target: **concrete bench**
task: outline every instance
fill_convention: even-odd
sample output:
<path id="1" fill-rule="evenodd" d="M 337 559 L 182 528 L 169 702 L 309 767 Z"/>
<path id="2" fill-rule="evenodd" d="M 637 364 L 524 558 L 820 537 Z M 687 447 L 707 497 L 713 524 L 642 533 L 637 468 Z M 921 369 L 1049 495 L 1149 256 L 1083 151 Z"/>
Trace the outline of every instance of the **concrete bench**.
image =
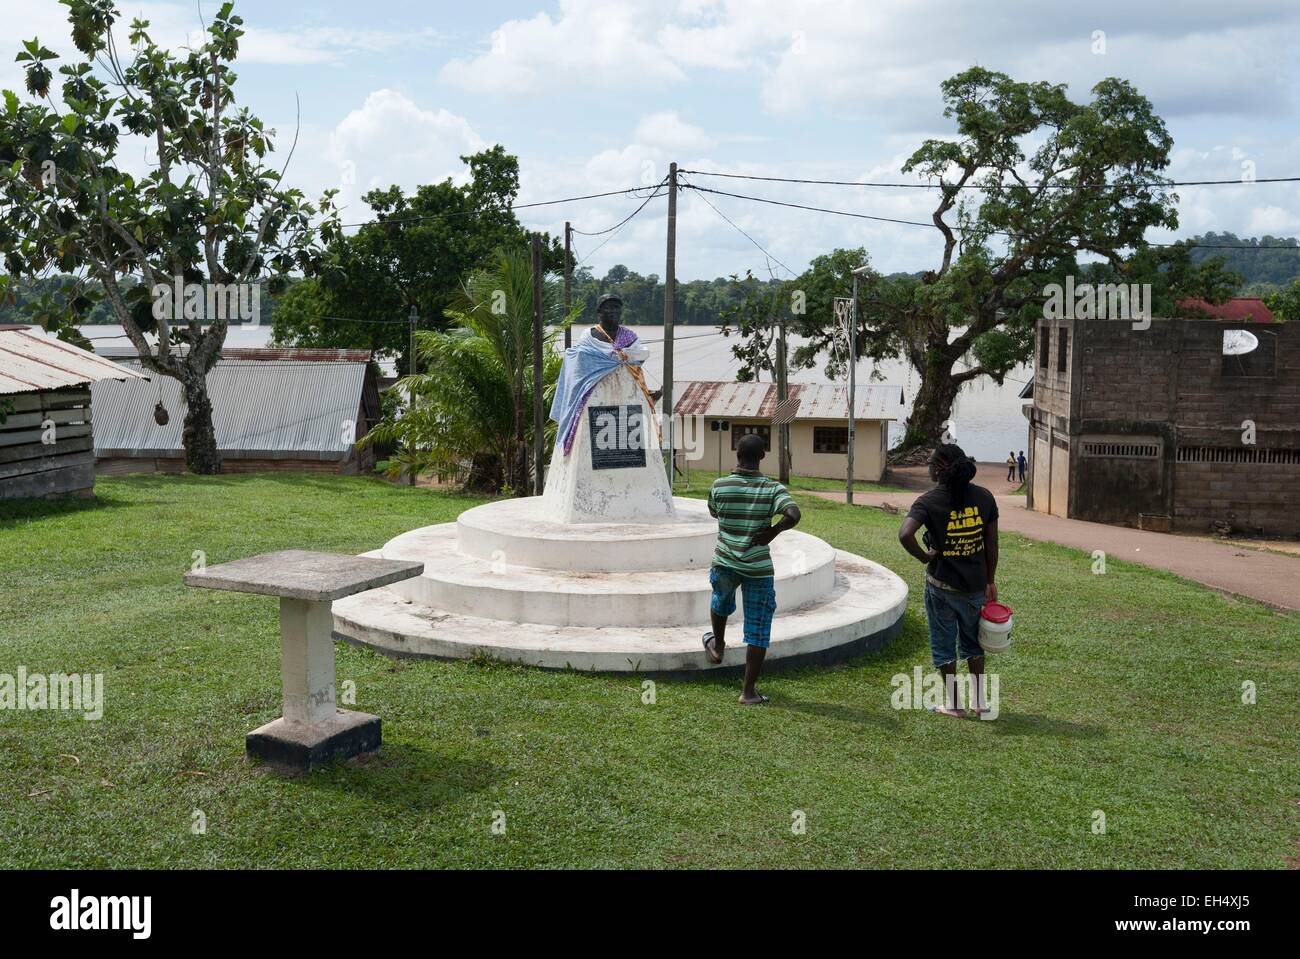
<path id="1" fill-rule="evenodd" d="M 378 716 L 336 708 L 332 601 L 420 575 L 425 567 L 422 562 L 398 561 L 297 550 L 288 550 L 241 559 L 186 574 L 183 581 L 190 586 L 276 596 L 280 598 L 283 701 L 283 716 L 247 734 L 246 753 L 278 766 L 305 770 L 337 756 L 346 757 L 379 749 L 381 742 L 381 721 Z"/>

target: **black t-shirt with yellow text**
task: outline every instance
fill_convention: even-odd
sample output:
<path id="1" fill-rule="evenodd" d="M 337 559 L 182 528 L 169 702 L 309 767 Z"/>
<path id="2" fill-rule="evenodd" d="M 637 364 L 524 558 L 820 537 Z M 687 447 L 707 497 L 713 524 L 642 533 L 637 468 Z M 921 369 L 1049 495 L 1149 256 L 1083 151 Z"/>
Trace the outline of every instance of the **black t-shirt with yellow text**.
<path id="1" fill-rule="evenodd" d="M 939 551 L 940 556 L 926 568 L 929 574 L 941 582 L 961 592 L 982 592 L 988 583 L 984 549 L 984 535 L 987 525 L 997 520 L 998 511 L 994 497 L 986 488 L 971 484 L 966 489 L 961 508 L 953 507 L 947 487 L 939 486 L 917 498 L 907 514 L 919 523 L 929 532 L 928 545 Z"/>

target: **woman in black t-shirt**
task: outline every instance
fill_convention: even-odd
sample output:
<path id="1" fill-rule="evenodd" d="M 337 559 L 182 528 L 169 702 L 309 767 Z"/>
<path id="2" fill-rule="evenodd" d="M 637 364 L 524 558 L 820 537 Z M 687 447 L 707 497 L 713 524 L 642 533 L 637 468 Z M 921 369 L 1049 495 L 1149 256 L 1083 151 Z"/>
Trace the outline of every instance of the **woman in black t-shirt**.
<path id="1" fill-rule="evenodd" d="M 946 689 L 950 691 L 943 708 L 935 710 L 946 715 L 964 716 L 952 696 L 957 660 L 965 658 L 977 689 L 982 689 L 983 652 L 978 642 L 979 614 L 985 602 L 996 600 L 997 532 L 998 507 L 991 492 L 971 483 L 976 471 L 975 463 L 955 444 L 943 444 L 932 454 L 928 468 L 936 487 L 916 499 L 899 529 L 899 541 L 908 553 L 926 565 L 925 601 L 933 663 L 944 676 Z M 916 532 L 925 528 L 925 548 L 916 541 Z M 975 713 L 986 712 L 983 702 L 976 702 Z"/>

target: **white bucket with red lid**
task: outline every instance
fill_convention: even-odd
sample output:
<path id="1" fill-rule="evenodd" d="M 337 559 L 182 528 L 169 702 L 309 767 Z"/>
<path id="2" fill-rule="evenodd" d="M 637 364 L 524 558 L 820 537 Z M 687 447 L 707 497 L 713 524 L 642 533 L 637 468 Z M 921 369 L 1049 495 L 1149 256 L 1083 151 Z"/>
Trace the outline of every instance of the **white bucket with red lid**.
<path id="1" fill-rule="evenodd" d="M 1011 646 L 1011 631 L 1013 622 L 1012 609 L 1008 605 L 994 601 L 986 603 L 981 610 L 978 637 L 981 648 L 987 652 L 993 653 L 1006 651 Z"/>

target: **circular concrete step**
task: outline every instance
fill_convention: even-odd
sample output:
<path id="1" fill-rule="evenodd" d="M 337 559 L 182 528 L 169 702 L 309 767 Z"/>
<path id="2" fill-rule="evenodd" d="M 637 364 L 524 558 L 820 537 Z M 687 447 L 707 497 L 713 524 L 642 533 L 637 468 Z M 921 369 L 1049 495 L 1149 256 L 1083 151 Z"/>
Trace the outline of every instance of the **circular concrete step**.
<path id="1" fill-rule="evenodd" d="M 674 570 L 706 568 L 711 564 L 718 526 L 703 501 L 674 497 L 677 520 L 649 523 L 563 523 L 551 518 L 546 501 L 539 497 L 525 497 L 489 503 L 464 511 L 457 520 L 460 552 L 474 558 L 515 566 L 574 571 L 600 571 Z"/>
<path id="2" fill-rule="evenodd" d="M 585 627 L 599 627 L 632 624 L 643 626 L 676 626 L 707 621 L 711 592 L 706 568 L 651 571 L 575 571 L 514 565 L 502 559 L 488 560 L 464 555 L 459 549 L 461 526 L 453 522 L 414 530 L 394 538 L 379 553 L 385 558 L 424 562 L 425 573 L 396 585 L 393 590 L 408 601 L 454 614 L 476 616 L 500 622 Z M 834 589 L 835 551 L 824 541 L 796 530 L 783 534 L 772 546 L 778 607 L 794 607 L 822 599 Z M 644 542 L 623 541 L 622 550 L 632 553 L 647 551 Z"/>
<path id="3" fill-rule="evenodd" d="M 601 628 L 551 625 L 503 624 L 500 620 L 451 612 L 407 601 L 389 587 L 352 596 L 333 603 L 336 636 L 394 655 L 456 659 L 478 656 L 541 667 L 590 671 L 671 672 L 711 669 L 699 644 L 705 621 L 677 627 L 615 626 Z M 835 551 L 835 583 L 825 599 L 790 608 L 779 608 L 773 624 L 768 663 L 828 662 L 881 646 L 896 634 L 907 603 L 907 586 L 899 577 L 882 566 L 849 553 Z M 727 645 L 723 667 L 739 667 L 746 656 L 740 635 L 742 617 L 739 611 L 732 617 L 731 640 Z"/>

